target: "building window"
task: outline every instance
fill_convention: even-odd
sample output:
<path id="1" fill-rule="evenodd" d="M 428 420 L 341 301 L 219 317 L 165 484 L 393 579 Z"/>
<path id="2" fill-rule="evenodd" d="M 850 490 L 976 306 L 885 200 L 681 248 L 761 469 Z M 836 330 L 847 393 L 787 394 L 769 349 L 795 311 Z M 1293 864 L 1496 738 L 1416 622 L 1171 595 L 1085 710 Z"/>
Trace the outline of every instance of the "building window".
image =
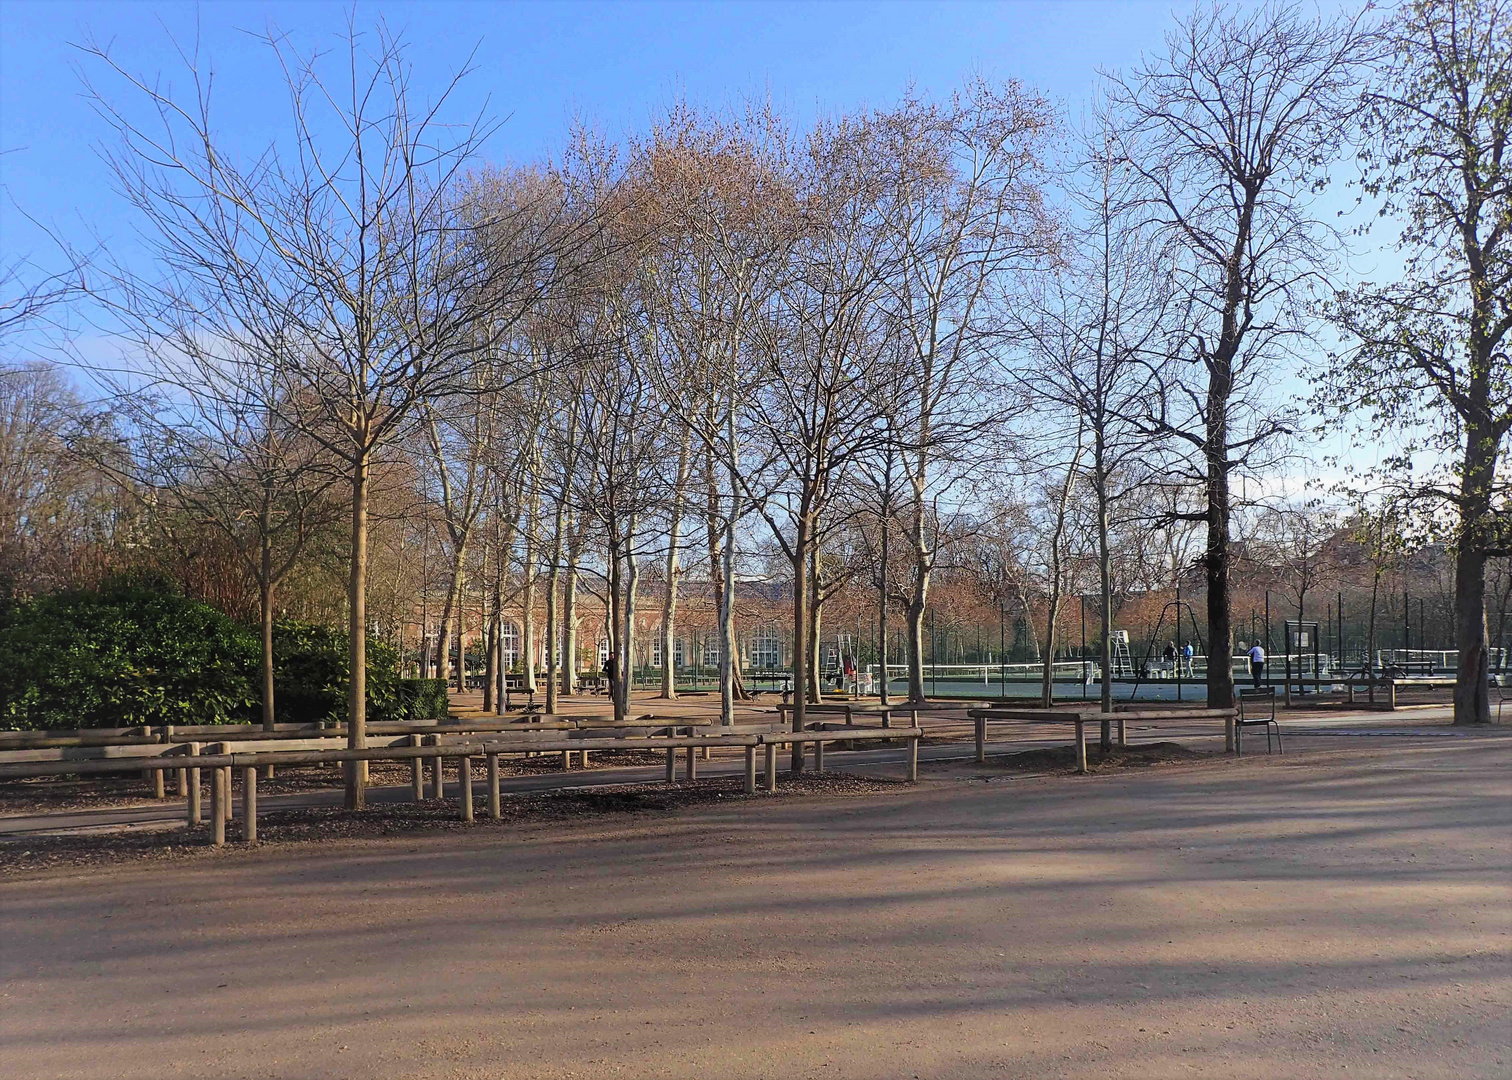
<path id="1" fill-rule="evenodd" d="M 505 670 L 510 670 L 519 662 L 521 653 L 521 636 L 518 624 L 511 622 L 505 622 L 502 627 L 500 646 L 502 663 Z"/>
<path id="2" fill-rule="evenodd" d="M 781 663 L 779 635 L 775 627 L 766 626 L 757 629 L 752 640 L 751 649 L 751 664 L 754 670 L 776 669 Z"/>

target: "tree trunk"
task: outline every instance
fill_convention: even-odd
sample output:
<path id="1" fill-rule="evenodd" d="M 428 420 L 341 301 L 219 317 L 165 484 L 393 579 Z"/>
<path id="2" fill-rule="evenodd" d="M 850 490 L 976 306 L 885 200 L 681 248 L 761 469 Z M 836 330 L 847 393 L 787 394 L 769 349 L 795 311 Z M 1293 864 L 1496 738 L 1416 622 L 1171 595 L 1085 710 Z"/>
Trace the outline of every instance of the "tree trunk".
<path id="1" fill-rule="evenodd" d="M 791 561 L 794 576 L 793 591 L 794 608 L 792 729 L 795 733 L 803 731 L 806 721 L 806 694 L 809 660 L 807 653 L 808 607 L 809 587 L 807 577 L 809 538 L 809 525 L 806 509 L 800 512 Z M 804 752 L 801 744 L 794 744 L 791 755 L 791 765 L 794 773 L 802 773 L 804 765 Z"/>
<path id="2" fill-rule="evenodd" d="M 580 537 L 574 533 L 568 541 L 568 555 L 563 594 L 563 673 L 562 686 L 564 694 L 571 695 L 577 692 L 578 621 L 577 610 L 577 584 L 579 575 Z"/>
<path id="3" fill-rule="evenodd" d="M 499 630 L 499 613 L 495 610 L 491 610 L 486 620 L 485 669 L 483 684 L 483 713 L 488 714 L 496 714 L 501 710 L 502 702 L 495 703 L 495 687 L 498 672 Z"/>
<path id="4" fill-rule="evenodd" d="M 450 666 L 451 647 L 455 638 L 458 651 L 457 671 L 464 667 L 461 639 L 458 632 L 467 546 L 466 539 L 454 546 L 452 567 L 438 635 L 435 658 L 437 677 L 449 681 L 456 673 Z M 459 691 L 463 688 L 457 674 Z"/>
<path id="5" fill-rule="evenodd" d="M 691 429 L 684 428 L 680 444 L 673 500 L 670 512 L 662 624 L 661 628 L 662 656 L 660 697 L 671 700 L 677 696 L 672 657 L 680 576 L 679 551 L 682 519 L 690 468 L 690 451 Z"/>
<path id="6" fill-rule="evenodd" d="M 623 630 L 621 636 L 621 648 L 624 655 L 624 662 L 621 668 L 622 706 L 619 715 L 622 720 L 629 717 L 631 702 L 631 687 L 634 669 L 635 619 L 640 570 L 634 547 L 634 539 L 637 522 L 633 515 L 626 535 L 625 558 L 627 567 L 625 601 L 623 612 Z"/>
<path id="7" fill-rule="evenodd" d="M 1208 707 L 1213 708 L 1233 708 L 1235 699 L 1231 656 L 1233 651 L 1231 616 L 1229 534 L 1231 513 L 1227 456 L 1228 451 L 1226 413 L 1230 384 L 1228 364 L 1215 361 L 1209 391 L 1206 445 L 1207 469 L 1207 541 L 1204 561 L 1208 593 L 1209 658 L 1206 690 Z"/>
<path id="8" fill-rule="evenodd" d="M 908 681 L 908 700 L 912 705 L 926 702 L 922 669 L 922 646 L 926 591 L 915 584 L 905 609 L 907 635 L 906 644 L 906 657 Z"/>
<path id="9" fill-rule="evenodd" d="M 265 731 L 273 732 L 276 723 L 273 644 L 274 602 L 274 587 L 272 580 L 271 551 L 265 538 L 262 547 L 262 572 L 259 584 L 259 595 L 261 642 L 262 726 Z"/>
<path id="10" fill-rule="evenodd" d="M 1107 488 L 1108 478 L 1105 462 L 1106 447 L 1100 429 L 1096 434 L 1097 463 L 1095 480 L 1097 504 L 1097 534 L 1099 569 L 1099 620 L 1101 639 L 1099 653 L 1101 670 L 1100 687 L 1100 711 L 1107 713 L 1112 711 L 1113 684 L 1112 679 L 1112 565 L 1110 535 L 1110 512 Z"/>
<path id="11" fill-rule="evenodd" d="M 810 580 L 809 620 L 807 646 L 809 672 L 807 693 L 810 704 L 824 704 L 820 656 L 820 644 L 822 633 L 822 605 L 823 601 L 818 563 L 817 546 L 811 556 L 809 568 Z"/>
<path id="12" fill-rule="evenodd" d="M 737 515 L 738 495 L 731 494 L 731 514 L 726 519 L 722 554 L 723 564 L 719 605 L 719 645 L 721 652 L 721 725 L 734 724 L 734 704 L 737 699 L 744 700 L 746 696 L 739 672 L 734 606 L 735 602 L 735 519 Z"/>
<path id="13" fill-rule="evenodd" d="M 365 749 L 366 601 L 367 567 L 367 489 L 369 464 L 366 453 L 359 457 L 352 474 L 351 530 L 350 541 L 351 555 L 348 591 L 349 671 L 348 719 L 348 749 Z M 347 809 L 362 809 L 365 805 L 364 770 L 354 761 L 347 763 L 345 773 L 345 805 Z"/>
<path id="14" fill-rule="evenodd" d="M 536 689 L 537 653 L 537 640 L 535 616 L 536 582 L 537 578 L 536 555 L 536 538 L 540 501 L 538 477 L 532 476 L 532 490 L 527 512 L 525 531 L 525 555 L 522 570 L 524 578 L 522 596 L 522 657 L 523 685 L 527 692 L 534 693 Z"/>
<path id="15" fill-rule="evenodd" d="M 880 563 L 878 604 L 879 622 L 879 636 L 878 659 L 880 676 L 879 701 L 884 708 L 890 704 L 887 667 L 888 661 L 887 641 L 888 629 L 888 581 L 887 572 L 889 557 L 889 529 L 885 507 L 880 522 Z"/>
<path id="16" fill-rule="evenodd" d="M 565 508 L 563 500 L 559 500 L 555 514 L 554 533 L 546 602 L 546 654 L 547 677 L 545 712 L 552 715 L 557 712 L 559 693 L 560 647 L 562 638 L 559 614 L 559 601 Z"/>
<path id="17" fill-rule="evenodd" d="M 1491 723 L 1485 599 L 1485 528 L 1491 514 L 1490 495 L 1493 489 L 1495 467 L 1501 435 L 1485 420 L 1473 419 L 1465 421 L 1465 441 L 1460 496 L 1460 520 L 1456 544 L 1454 593 L 1455 645 L 1459 652 L 1454 695 L 1454 725 L 1487 724 Z M 1474 379 L 1468 395 L 1479 405 L 1487 400 L 1489 392 L 1483 378 Z M 1486 372 L 1490 367 L 1489 361 L 1478 369 Z"/>

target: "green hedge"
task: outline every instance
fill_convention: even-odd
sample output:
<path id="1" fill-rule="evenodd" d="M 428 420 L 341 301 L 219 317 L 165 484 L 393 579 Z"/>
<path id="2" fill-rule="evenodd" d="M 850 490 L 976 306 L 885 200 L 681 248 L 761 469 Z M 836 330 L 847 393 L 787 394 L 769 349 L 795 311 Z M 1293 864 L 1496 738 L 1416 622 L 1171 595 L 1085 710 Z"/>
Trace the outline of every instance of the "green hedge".
<path id="1" fill-rule="evenodd" d="M 124 727 L 148 724 L 221 724 L 248 721 L 257 704 L 259 652 L 256 635 L 210 606 L 145 585 L 125 581 L 105 586 L 100 592 L 70 591 L 6 604 L 0 612 L 0 726 L 28 728 Z"/>
<path id="2" fill-rule="evenodd" d="M 448 716 L 449 702 L 447 681 L 439 678 L 398 679 L 396 686 L 396 715 L 384 719 L 411 720 L 444 719 Z"/>
<path id="3" fill-rule="evenodd" d="M 253 723 L 260 719 L 261 653 L 256 629 L 238 623 L 208 605 L 185 598 L 157 581 L 134 579 L 108 583 L 97 592 L 70 591 L 23 601 L 0 600 L 0 727 L 32 729 L 183 724 Z M 349 663 L 345 632 L 286 619 L 274 624 L 275 707 L 280 723 L 345 720 Z M 370 638 L 367 647 L 367 703 L 371 721 L 445 717 L 447 688 L 440 680 L 407 680 L 397 677 L 397 652 L 386 643 Z"/>
<path id="4" fill-rule="evenodd" d="M 342 722 L 347 718 L 348 675 L 350 671 L 347 634 L 328 627 L 282 619 L 274 625 L 274 653 L 275 706 L 279 722 L 302 723 L 331 721 Z M 370 637 L 367 644 L 366 712 L 369 720 L 395 719 L 400 709 L 397 672 L 398 654 L 389 644 Z"/>

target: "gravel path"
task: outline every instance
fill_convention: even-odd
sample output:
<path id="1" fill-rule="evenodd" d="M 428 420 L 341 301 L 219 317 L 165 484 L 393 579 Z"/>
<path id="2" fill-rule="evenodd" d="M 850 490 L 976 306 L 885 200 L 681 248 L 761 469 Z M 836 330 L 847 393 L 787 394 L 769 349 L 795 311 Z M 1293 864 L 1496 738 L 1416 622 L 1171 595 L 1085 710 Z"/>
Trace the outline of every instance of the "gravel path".
<path id="1" fill-rule="evenodd" d="M 256 1078 L 427 1080 L 563 1080 L 568 1077 L 753 1078 L 1306 1078 L 1326 1076 L 1498 1079 L 1512 1074 L 1507 1018 L 1512 997 L 1512 738 L 1352 740 L 1348 750 L 1179 764 L 1078 778 L 1029 776 L 994 762 L 929 769 L 921 784 L 853 798 L 762 799 L 448 833 L 275 847 L 213 859 L 95 868 L 0 882 L 0 1078 L 95 1080 Z"/>

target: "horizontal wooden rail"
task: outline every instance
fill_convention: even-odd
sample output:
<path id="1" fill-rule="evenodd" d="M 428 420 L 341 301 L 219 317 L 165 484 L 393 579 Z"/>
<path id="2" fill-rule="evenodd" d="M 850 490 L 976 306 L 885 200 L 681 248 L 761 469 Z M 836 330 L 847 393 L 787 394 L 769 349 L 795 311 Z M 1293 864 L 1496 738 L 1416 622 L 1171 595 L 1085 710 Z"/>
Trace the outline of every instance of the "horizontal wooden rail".
<path id="1" fill-rule="evenodd" d="M 571 751 L 587 752 L 581 738 L 477 739 L 443 742 L 439 733 L 430 733 L 420 746 L 421 735 L 406 736 L 404 745 L 346 749 L 329 748 L 235 751 L 230 741 L 209 744 L 215 752 L 204 753 L 200 743 L 160 748 L 154 757 L 109 756 L 83 761 L 33 761 L 0 765 L 0 779 L 56 775 L 94 774 L 125 770 L 155 772 L 178 770 L 186 779 L 188 822 L 193 825 L 201 823 L 200 780 L 202 770 L 211 770 L 211 844 L 219 845 L 226 841 L 226 822 L 232 817 L 232 775 L 239 770 L 242 776 L 243 838 L 257 839 L 257 770 L 267 766 L 346 762 L 413 761 L 412 793 L 419 800 L 424 794 L 420 763 L 433 759 L 434 797 L 443 796 L 442 758 L 458 761 L 460 812 L 464 821 L 473 821 L 473 759 L 480 756 L 486 760 L 489 814 L 496 819 L 501 815 L 498 761 L 500 755 L 562 751 L 565 763 Z M 717 746 L 743 749 L 745 760 L 745 791 L 754 792 L 756 748 L 765 748 L 767 790 L 775 790 L 775 750 L 778 745 L 815 744 L 817 770 L 823 772 L 823 745 L 830 742 L 900 738 L 908 742 L 907 778 L 917 780 L 917 746 L 923 730 L 915 728 L 818 732 L 718 733 L 608 739 L 606 749 L 651 749 L 667 752 L 667 781 L 675 781 L 677 751 L 687 750 L 687 778 L 696 779 L 696 751 Z"/>

